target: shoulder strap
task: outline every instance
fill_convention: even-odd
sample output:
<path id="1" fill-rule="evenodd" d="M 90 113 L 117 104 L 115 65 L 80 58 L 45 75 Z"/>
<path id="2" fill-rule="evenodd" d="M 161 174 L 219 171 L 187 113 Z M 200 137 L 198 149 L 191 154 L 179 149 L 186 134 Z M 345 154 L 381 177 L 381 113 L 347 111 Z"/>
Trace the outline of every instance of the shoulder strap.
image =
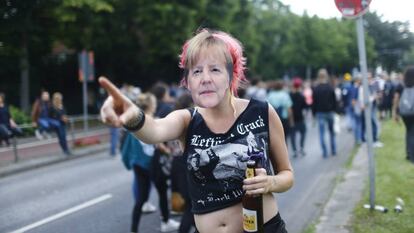
<path id="1" fill-rule="evenodd" d="M 191 114 L 191 118 L 193 118 L 197 111 L 197 108 L 195 107 L 190 107 L 192 108 L 187 108 L 187 109 L 190 113 Z"/>

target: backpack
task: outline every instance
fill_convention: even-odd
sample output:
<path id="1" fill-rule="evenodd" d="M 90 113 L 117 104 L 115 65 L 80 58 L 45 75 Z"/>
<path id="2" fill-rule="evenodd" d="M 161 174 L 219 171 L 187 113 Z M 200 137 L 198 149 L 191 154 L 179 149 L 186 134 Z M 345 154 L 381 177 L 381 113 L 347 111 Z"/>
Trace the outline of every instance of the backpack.
<path id="1" fill-rule="evenodd" d="M 404 88 L 404 89 L 400 98 L 399 105 L 399 112 L 401 116 L 413 116 L 414 114 L 414 87 L 409 87 L 411 88 Z"/>

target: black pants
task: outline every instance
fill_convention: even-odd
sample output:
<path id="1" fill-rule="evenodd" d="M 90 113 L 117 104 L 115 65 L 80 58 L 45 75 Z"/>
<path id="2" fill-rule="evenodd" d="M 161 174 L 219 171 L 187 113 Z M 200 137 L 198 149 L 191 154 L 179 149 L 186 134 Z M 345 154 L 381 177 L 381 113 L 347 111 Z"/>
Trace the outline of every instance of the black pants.
<path id="1" fill-rule="evenodd" d="M 191 200 L 189 195 L 187 178 L 185 173 L 186 169 L 186 161 L 184 156 L 174 157 L 171 174 L 172 187 L 175 182 L 175 188 L 179 191 L 185 202 L 185 208 L 181 220 L 179 229 L 178 233 L 189 233 L 192 226 L 195 226 L 194 217 L 191 211 L 192 207 Z M 174 191 L 173 187 L 172 188 Z"/>
<path id="2" fill-rule="evenodd" d="M 267 233 L 287 233 L 287 231 L 285 227 L 285 223 L 282 219 L 279 213 L 277 215 L 264 224 L 264 232 Z"/>
<path id="3" fill-rule="evenodd" d="M 144 203 L 148 200 L 151 182 L 149 171 L 142 168 L 138 166 L 134 166 L 133 169 L 134 169 L 135 181 L 137 186 L 138 192 L 137 198 L 133 209 L 132 217 L 131 232 L 138 232 L 138 228 L 142 212 L 141 209 Z"/>
<path id="4" fill-rule="evenodd" d="M 414 116 L 403 116 L 402 118 L 406 128 L 406 153 L 407 159 L 414 163 Z"/>
<path id="5" fill-rule="evenodd" d="M 166 222 L 170 218 L 168 197 L 167 194 L 168 189 L 167 180 L 170 178 L 169 175 L 171 163 L 170 156 L 162 154 L 159 150 L 155 150 L 154 156 L 151 163 L 151 176 L 157 190 L 159 198 L 159 204 L 161 211 L 162 217 L 162 221 Z"/>

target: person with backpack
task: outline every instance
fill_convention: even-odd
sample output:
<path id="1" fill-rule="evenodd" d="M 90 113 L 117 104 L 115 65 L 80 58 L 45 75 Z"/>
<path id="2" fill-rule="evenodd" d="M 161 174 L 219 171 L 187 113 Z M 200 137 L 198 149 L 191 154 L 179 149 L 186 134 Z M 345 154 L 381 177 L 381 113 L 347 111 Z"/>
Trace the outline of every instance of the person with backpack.
<path id="1" fill-rule="evenodd" d="M 269 103 L 276 111 L 282 123 L 285 137 L 287 143 L 289 136 L 290 129 L 293 124 L 292 106 L 293 104 L 290 96 L 288 92 L 284 88 L 284 84 L 282 80 L 278 80 L 270 83 L 269 86 L 270 90 L 267 96 L 267 99 Z"/>
<path id="2" fill-rule="evenodd" d="M 148 202 L 151 184 L 153 180 L 153 167 L 152 165 L 155 152 L 155 147 L 153 144 L 149 144 L 137 139 L 131 132 L 127 132 L 123 141 L 121 150 L 122 160 L 125 166 L 129 170 L 133 170 L 138 193 L 132 213 L 131 232 L 138 232 L 139 224 L 142 213 L 142 208 L 145 202 Z M 138 96 L 136 102 L 137 106 L 149 116 L 153 116 L 156 108 L 156 99 L 154 95 L 145 93 Z M 159 197 L 162 217 L 161 226 L 161 232 L 175 231 L 179 228 L 179 224 L 177 221 L 170 219 L 168 206 L 163 204 L 161 199 Z M 156 185 L 159 196 L 164 194 L 164 189 L 160 189 L 160 187 Z"/>
<path id="3" fill-rule="evenodd" d="M 397 89 L 394 101 L 396 107 L 398 102 L 398 113 L 401 117 L 404 123 L 406 130 L 406 159 L 414 163 L 414 66 L 409 66 L 406 70 L 404 74 L 404 85 L 403 89 Z"/>

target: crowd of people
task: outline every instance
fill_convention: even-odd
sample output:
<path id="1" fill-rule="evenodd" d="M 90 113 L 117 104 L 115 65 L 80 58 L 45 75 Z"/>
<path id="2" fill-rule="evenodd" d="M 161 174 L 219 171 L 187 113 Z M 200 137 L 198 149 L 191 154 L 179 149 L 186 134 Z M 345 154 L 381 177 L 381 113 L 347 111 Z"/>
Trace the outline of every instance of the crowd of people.
<path id="1" fill-rule="evenodd" d="M 361 83 L 361 77 L 358 73 L 353 77 L 348 73 L 338 77 L 331 76 L 326 69 L 319 69 L 313 82 L 306 81 L 299 77 L 293 77 L 290 81 L 278 80 L 265 82 L 258 79 L 252 79 L 247 87 L 238 91 L 239 98 L 248 99 L 255 99 L 268 102 L 277 114 L 283 128 L 285 145 L 291 147 L 293 158 L 306 155 L 305 146 L 307 127 L 307 119 L 311 118 L 318 126 L 320 144 L 323 158 L 337 155 L 336 140 L 338 115 L 342 115 L 346 122 L 346 130 L 352 133 L 355 137 L 355 146 L 365 142 L 365 128 L 363 91 Z M 161 224 L 160 228 L 162 232 L 177 230 L 181 233 L 188 232 L 195 224 L 193 216 L 191 197 L 187 179 L 183 172 L 189 163 L 198 166 L 201 158 L 189 156 L 186 160 L 178 143 L 174 140 L 162 143 L 148 144 L 136 138 L 132 132 L 122 130 L 120 148 L 123 161 L 127 169 L 133 170 L 134 178 L 133 188 L 135 200 L 131 223 L 131 231 L 135 232 L 138 228 L 142 213 L 154 212 L 158 207 L 148 201 L 152 184 L 156 187 L 160 203 Z M 175 109 L 191 109 L 194 105 L 192 101 L 191 94 L 187 89 L 173 85 L 169 86 L 165 83 L 157 82 L 148 92 L 142 93 L 140 88 L 125 84 L 120 88 L 120 92 L 137 105 L 146 115 L 159 119 L 164 118 Z M 373 75 L 368 74 L 374 146 L 379 147 L 384 146 L 378 139 L 380 120 L 395 116 L 392 111 L 395 106 L 395 95 L 401 94 L 403 84 L 400 76 L 396 76 L 391 80 L 386 73 Z M 170 210 L 174 205 L 174 195 L 167 196 L 169 192 L 174 194 L 178 193 L 183 200 L 181 224 L 170 218 Z M 325 141 L 326 132 L 329 136 L 328 145 Z M 167 179 L 171 179 L 171 185 L 167 185 Z M 110 130 L 119 130 L 116 126 Z"/>
<path id="2" fill-rule="evenodd" d="M 50 100 L 50 95 L 48 91 L 42 89 L 41 93 L 40 98 L 36 99 L 32 107 L 32 114 L 31 112 L 32 122 L 33 126 L 36 127 L 35 134 L 38 139 L 41 140 L 45 138 L 51 138 L 50 133 L 55 132 L 57 136 L 60 146 L 64 154 L 71 155 L 67 142 L 66 135 L 66 125 L 68 122 L 68 118 L 63 103 L 63 97 L 61 93 L 57 92 L 53 93 L 52 100 Z"/>
<path id="3" fill-rule="evenodd" d="M 37 98 L 33 104 L 31 114 L 32 124 L 35 129 L 35 135 L 39 140 L 43 140 L 45 138 L 51 138 L 50 133 L 55 132 L 57 136 L 60 146 L 64 154 L 69 155 L 71 154 L 67 143 L 66 134 L 66 123 L 69 121 L 63 104 L 63 95 L 59 92 L 55 92 L 50 101 L 50 95 L 48 91 L 42 90 L 39 98 Z M 10 113 L 9 107 L 6 103 L 6 95 L 0 92 L 0 146 L 5 142 L 6 146 L 10 145 L 9 139 L 15 136 L 19 136 L 23 134 L 22 131 L 13 119 Z"/>
<path id="4" fill-rule="evenodd" d="M 413 86 L 414 74 L 413 67 L 407 70 L 404 77 L 398 76 L 392 79 L 387 73 L 368 73 L 370 109 L 366 105 L 360 75 L 347 73 L 339 77 L 331 76 L 326 69 L 319 69 L 314 80 L 304 80 L 300 77 L 293 77 L 290 81 L 284 80 L 263 81 L 254 77 L 246 88 L 241 85 L 246 81 L 244 76 L 245 60 L 240 42 L 227 33 L 203 29 L 184 44 L 179 67 L 185 71 L 181 87 L 158 82 L 147 92 L 142 92 L 140 88 L 128 85 L 118 88 L 105 78 L 100 78 L 101 94 L 107 91 L 109 95 L 102 104 L 101 115 L 104 122 L 110 126 L 110 155 L 114 156 L 120 152 L 125 167 L 133 172 L 134 180 L 132 185 L 135 201 L 132 211 L 131 232 L 138 232 L 142 213 L 155 211 L 156 207 L 149 201 L 152 184 L 157 189 L 161 218 L 160 231 L 165 232 L 177 230 L 181 233 L 188 233 L 193 226 L 199 232 L 219 232 L 224 229 L 234 232 L 241 232 L 242 211 L 241 198 L 244 193 L 263 195 L 265 232 L 287 232 L 278 209 L 277 201 L 271 193 L 287 191 L 293 184 L 293 173 L 287 148 L 290 144 L 293 159 L 305 155 L 307 127 L 306 119 L 311 118 L 318 124 L 319 137 L 322 159 L 337 155 L 336 136 L 339 113 L 345 116 L 348 131 L 353 133 L 356 145 L 366 142 L 366 127 L 363 112 L 370 111 L 373 140 L 375 148 L 384 146 L 379 140 L 380 120 L 390 118 L 398 119 L 399 99 L 407 98 L 402 94 Z M 68 120 L 63 103 L 63 95 L 57 91 L 50 100 L 49 92 L 43 90 L 32 106 L 32 122 L 36 129 L 35 134 L 38 139 L 48 138 L 53 130 L 56 134 L 64 154 L 71 155 L 66 138 L 66 124 Z M 9 138 L 22 133 L 11 117 L 4 94 L 0 93 L 0 143 L 10 144 Z M 414 162 L 414 122 L 411 115 L 401 115 L 407 129 L 406 149 L 407 159 Z M 243 175 L 247 160 L 253 158 L 252 154 L 261 154 L 260 161 L 261 168 L 257 170 L 258 177 L 245 179 Z M 181 223 L 171 219 L 170 207 L 180 205 L 177 209 L 182 212 Z M 169 199 L 168 192 L 179 193 L 180 201 Z M 329 136 L 329 144 L 325 142 L 326 131 Z"/>

